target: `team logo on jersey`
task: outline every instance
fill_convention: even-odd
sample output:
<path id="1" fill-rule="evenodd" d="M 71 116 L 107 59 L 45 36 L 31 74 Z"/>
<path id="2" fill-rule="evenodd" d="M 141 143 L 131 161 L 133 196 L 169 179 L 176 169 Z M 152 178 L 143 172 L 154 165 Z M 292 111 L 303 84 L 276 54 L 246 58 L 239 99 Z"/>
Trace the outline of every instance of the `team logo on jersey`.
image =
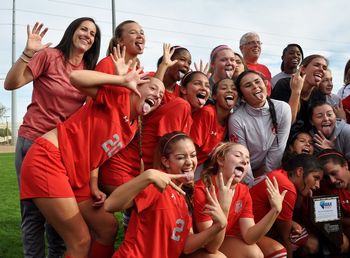
<path id="1" fill-rule="evenodd" d="M 129 121 L 128 116 L 124 116 L 124 118 L 123 116 L 124 122 L 128 123 Z"/>
<path id="2" fill-rule="evenodd" d="M 230 137 L 230 141 L 233 142 L 238 143 L 238 136 L 234 134 L 231 134 Z"/>
<path id="3" fill-rule="evenodd" d="M 235 213 L 237 213 L 241 212 L 243 205 L 242 200 L 238 200 L 237 202 L 236 200 L 235 207 Z"/>
<path id="4" fill-rule="evenodd" d="M 213 131 L 211 131 L 210 134 L 214 136 L 218 135 L 217 134 L 217 132 Z"/>

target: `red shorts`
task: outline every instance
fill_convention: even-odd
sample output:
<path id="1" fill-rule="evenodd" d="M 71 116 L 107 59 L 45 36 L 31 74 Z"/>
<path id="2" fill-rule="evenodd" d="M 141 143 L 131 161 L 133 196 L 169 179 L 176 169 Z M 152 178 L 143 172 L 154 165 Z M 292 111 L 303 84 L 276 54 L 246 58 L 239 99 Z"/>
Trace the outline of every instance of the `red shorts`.
<path id="1" fill-rule="evenodd" d="M 61 160 L 61 155 L 59 149 L 50 142 L 44 138 L 38 137 L 30 148 L 23 161 L 20 176 L 20 199 L 43 198 L 71 198 L 76 196 L 78 202 L 90 198 L 90 187 L 87 185 L 81 188 L 73 190 L 69 182 L 69 179 L 65 167 Z"/>

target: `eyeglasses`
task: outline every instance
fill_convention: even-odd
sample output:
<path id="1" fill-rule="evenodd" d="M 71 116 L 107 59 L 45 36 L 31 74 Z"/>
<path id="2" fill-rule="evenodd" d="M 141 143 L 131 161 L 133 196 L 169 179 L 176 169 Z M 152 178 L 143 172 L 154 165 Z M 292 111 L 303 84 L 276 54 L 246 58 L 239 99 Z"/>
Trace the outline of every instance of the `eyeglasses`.
<path id="1" fill-rule="evenodd" d="M 260 45 L 258 46 L 262 45 L 262 42 L 260 41 L 249 41 L 244 44 L 246 45 L 250 45 L 248 46 L 255 45 Z"/>

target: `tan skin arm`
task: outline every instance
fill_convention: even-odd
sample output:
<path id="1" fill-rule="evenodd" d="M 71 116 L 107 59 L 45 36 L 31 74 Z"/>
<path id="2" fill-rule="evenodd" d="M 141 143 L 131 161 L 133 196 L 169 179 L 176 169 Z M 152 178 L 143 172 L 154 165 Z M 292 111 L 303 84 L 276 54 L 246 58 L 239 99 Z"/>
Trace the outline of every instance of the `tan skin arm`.
<path id="1" fill-rule="evenodd" d="M 33 81 L 33 76 L 31 71 L 27 65 L 29 60 L 33 57 L 35 53 L 45 48 L 49 47 L 52 43 L 42 44 L 42 39 L 45 35 L 48 30 L 48 27 L 42 30 L 43 24 L 39 24 L 38 21 L 34 26 L 31 31 L 29 25 L 27 25 L 27 37 L 28 35 L 26 46 L 21 56 L 13 65 L 8 72 L 5 79 L 4 84 L 4 88 L 7 90 L 13 90 L 17 89 L 30 82 Z"/>

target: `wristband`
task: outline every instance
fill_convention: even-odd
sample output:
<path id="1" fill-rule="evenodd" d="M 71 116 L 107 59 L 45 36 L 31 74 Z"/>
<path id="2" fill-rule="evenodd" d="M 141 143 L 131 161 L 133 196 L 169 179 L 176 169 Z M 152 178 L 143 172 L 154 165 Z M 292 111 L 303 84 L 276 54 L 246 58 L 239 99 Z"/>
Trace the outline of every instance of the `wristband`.
<path id="1" fill-rule="evenodd" d="M 30 59 L 34 56 L 30 56 L 23 51 L 22 54 L 26 57 Z"/>

